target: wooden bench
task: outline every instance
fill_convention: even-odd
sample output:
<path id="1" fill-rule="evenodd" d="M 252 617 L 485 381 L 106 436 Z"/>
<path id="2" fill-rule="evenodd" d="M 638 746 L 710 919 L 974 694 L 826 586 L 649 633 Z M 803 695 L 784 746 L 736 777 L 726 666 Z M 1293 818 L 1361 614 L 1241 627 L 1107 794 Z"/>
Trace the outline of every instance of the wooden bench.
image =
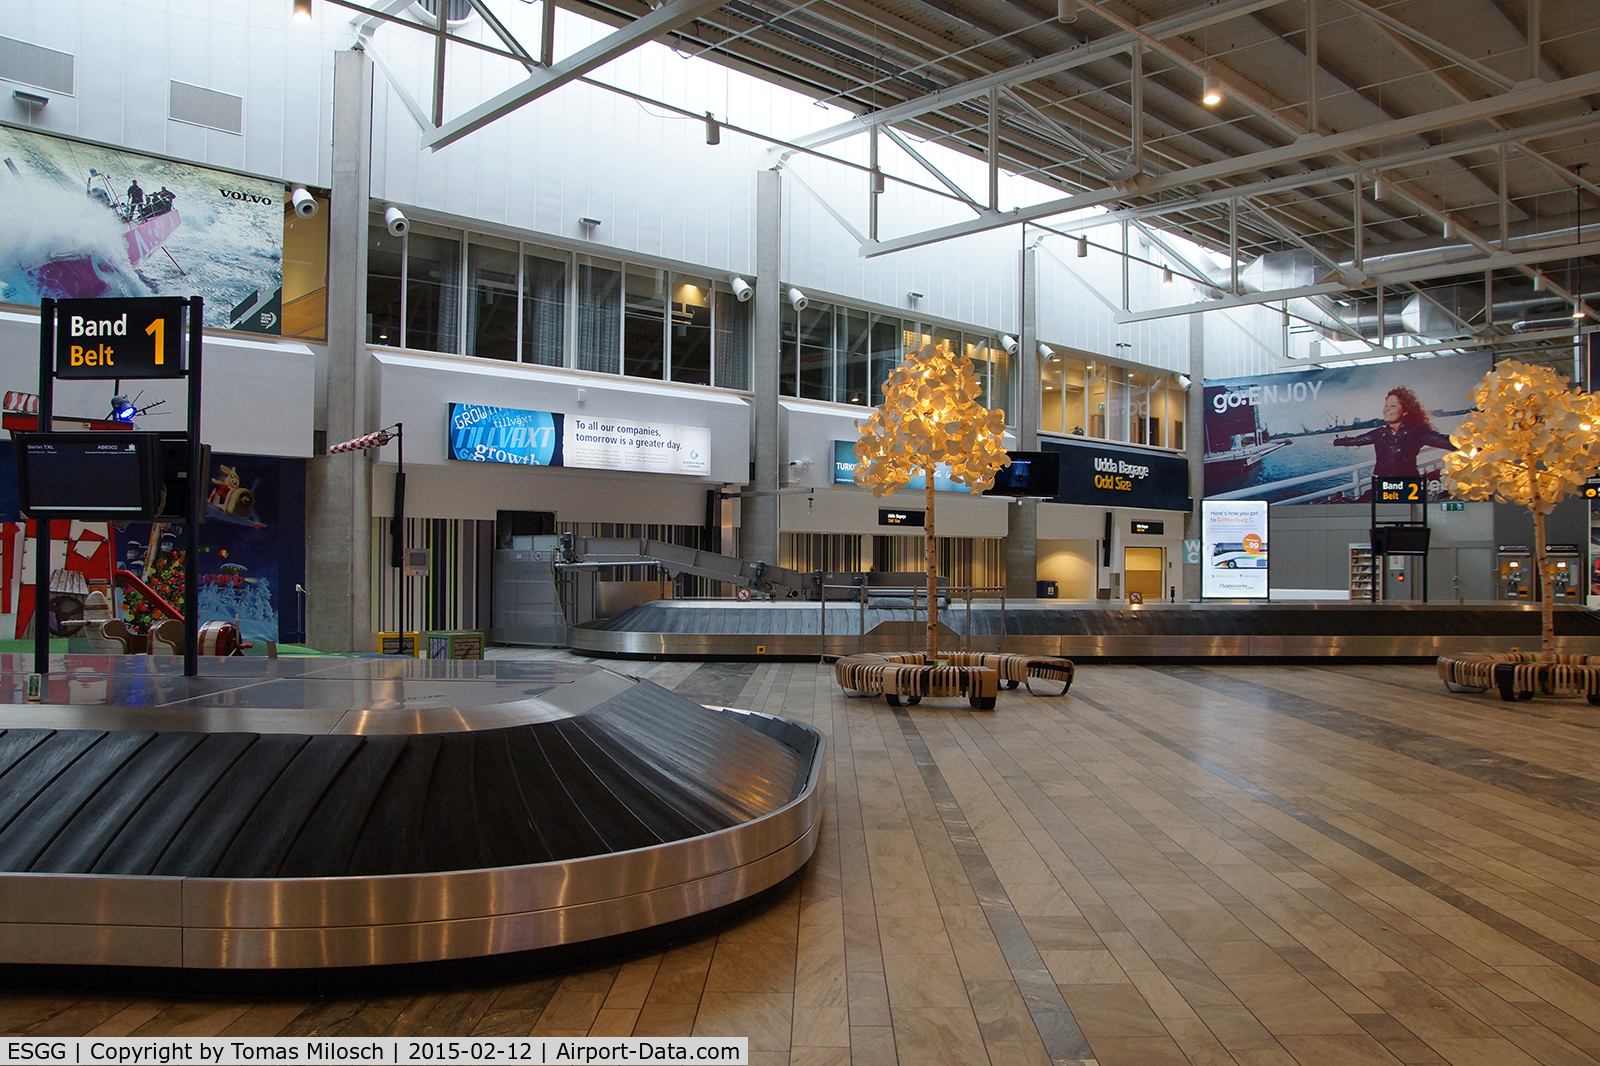
<path id="1" fill-rule="evenodd" d="M 1466 690 L 1480 692 L 1494 687 L 1504 701 L 1528 700 L 1536 694 L 1566 696 L 1584 695 L 1590 704 L 1600 705 L 1600 656 L 1582 655 L 1558 655 L 1548 659 L 1535 652 L 1510 652 L 1449 656 L 1440 656 L 1437 661 L 1438 674 L 1451 691 Z"/>
<path id="2" fill-rule="evenodd" d="M 1075 677 L 1075 665 L 1069 660 L 1060 657 L 1004 653 L 968 652 L 948 655 L 952 665 L 981 666 L 995 669 L 1007 688 L 1014 689 L 1025 684 L 1030 694 L 1037 696 L 1058 696 L 1066 693 Z M 1060 682 L 1060 691 L 1036 691 L 1033 685 L 1034 680 Z"/>
<path id="3" fill-rule="evenodd" d="M 994 667 L 977 664 L 928 664 L 923 653 L 865 654 L 840 657 L 836 664 L 836 680 L 847 693 L 869 696 L 883 695 L 890 706 L 914 705 L 924 697 L 966 697 L 972 709 L 994 710 L 998 691 L 999 673 Z"/>

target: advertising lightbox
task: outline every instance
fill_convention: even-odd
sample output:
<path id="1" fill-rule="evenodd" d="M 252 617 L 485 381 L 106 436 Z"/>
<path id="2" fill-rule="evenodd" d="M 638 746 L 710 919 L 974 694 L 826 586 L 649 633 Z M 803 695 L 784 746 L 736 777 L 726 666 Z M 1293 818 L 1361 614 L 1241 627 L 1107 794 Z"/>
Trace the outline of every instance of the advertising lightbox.
<path id="1" fill-rule="evenodd" d="M 1268 546 L 1268 504 L 1263 501 L 1203 500 L 1202 505 L 1202 598 L 1269 598 Z"/>
<path id="2" fill-rule="evenodd" d="M 449 457 L 459 461 L 484 462 L 704 476 L 710 474 L 710 431 L 706 428 L 469 404 L 449 405 Z"/>

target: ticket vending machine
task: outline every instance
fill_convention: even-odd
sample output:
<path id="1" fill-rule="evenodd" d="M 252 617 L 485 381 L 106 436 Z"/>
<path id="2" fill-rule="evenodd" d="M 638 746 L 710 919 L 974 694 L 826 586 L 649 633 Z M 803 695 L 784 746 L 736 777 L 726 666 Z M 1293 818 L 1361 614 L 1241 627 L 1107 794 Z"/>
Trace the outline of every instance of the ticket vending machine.
<path id="1" fill-rule="evenodd" d="M 1534 597 L 1534 567 L 1532 554 L 1527 545 L 1513 544 L 1500 544 L 1497 551 L 1497 567 L 1496 598 L 1502 600 L 1532 601 Z"/>
<path id="2" fill-rule="evenodd" d="M 1584 603 L 1584 564 L 1581 546 L 1577 544 L 1548 544 L 1546 550 L 1551 571 L 1552 600 L 1557 603 Z"/>

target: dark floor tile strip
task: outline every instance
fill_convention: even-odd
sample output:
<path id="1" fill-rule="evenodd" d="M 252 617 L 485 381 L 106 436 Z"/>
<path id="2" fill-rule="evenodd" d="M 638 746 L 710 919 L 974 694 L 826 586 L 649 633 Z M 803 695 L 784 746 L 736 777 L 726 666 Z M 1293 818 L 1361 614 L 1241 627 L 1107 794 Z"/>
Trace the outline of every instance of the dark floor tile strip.
<path id="1" fill-rule="evenodd" d="M 1065 1064 L 1092 1057 L 1091 1050 L 1072 1013 L 934 759 L 916 723 L 903 708 L 894 711 L 903 736 L 1015 980 L 1052 1063 Z"/>
<path id="2" fill-rule="evenodd" d="M 1310 813 L 1270 791 L 1089 697 L 1076 694 L 1081 701 L 1193 763 L 1400 877 L 1595 985 L 1600 987 L 1600 964 L 1524 925 L 1396 857 Z"/>
<path id="3" fill-rule="evenodd" d="M 1592 818 L 1600 818 L 1600 781 L 1573 775 L 1503 754 L 1283 691 L 1232 678 L 1216 677 L 1197 667 L 1152 667 L 1159 672 L 1232 698 L 1406 756 L 1410 758 Z"/>

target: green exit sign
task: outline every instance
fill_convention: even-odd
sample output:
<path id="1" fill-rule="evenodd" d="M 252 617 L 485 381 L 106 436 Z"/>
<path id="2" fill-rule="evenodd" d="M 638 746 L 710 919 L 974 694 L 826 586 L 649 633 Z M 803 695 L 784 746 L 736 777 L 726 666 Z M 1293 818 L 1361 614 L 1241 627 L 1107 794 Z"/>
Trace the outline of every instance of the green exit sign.
<path id="1" fill-rule="evenodd" d="M 1460 501 L 1445 501 L 1440 505 L 1443 512 L 1459 512 L 1464 511 L 1464 502 Z"/>

